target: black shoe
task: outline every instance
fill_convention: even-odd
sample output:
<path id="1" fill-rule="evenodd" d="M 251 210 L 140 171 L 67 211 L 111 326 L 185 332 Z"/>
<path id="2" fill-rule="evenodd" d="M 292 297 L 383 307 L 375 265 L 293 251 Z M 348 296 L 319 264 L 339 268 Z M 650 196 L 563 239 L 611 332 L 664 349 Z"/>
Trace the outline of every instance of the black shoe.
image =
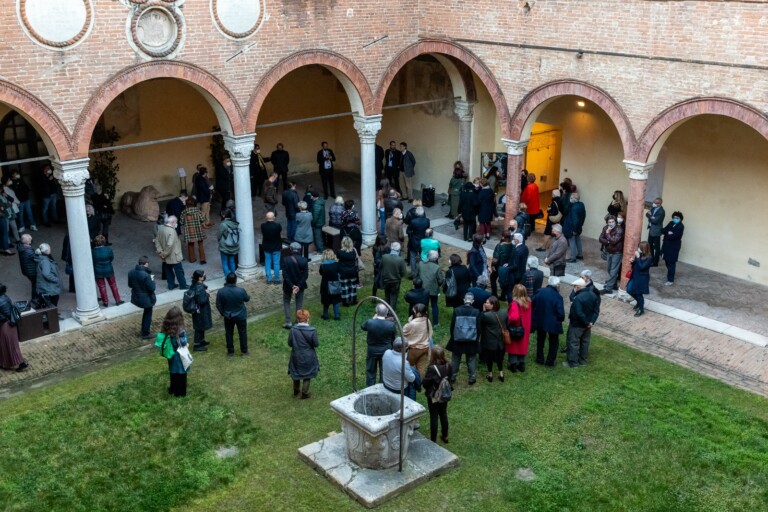
<path id="1" fill-rule="evenodd" d="M 203 346 L 208 346 L 209 344 L 210 343 L 204 340 L 200 343 Z"/>
<path id="2" fill-rule="evenodd" d="M 578 260 L 582 260 L 584 259 L 583 256 L 577 256 L 576 259 Z"/>
<path id="3" fill-rule="evenodd" d="M 516 373 L 517 371 L 517 366 L 516 364 L 508 363 L 507 366 L 508 370 L 513 373 Z"/>
<path id="4" fill-rule="evenodd" d="M 492 374 L 488 374 L 486 377 L 486 380 L 490 383 L 494 382 L 493 381 L 493 376 Z"/>
<path id="5" fill-rule="evenodd" d="M 331 318 L 327 315 L 321 315 L 321 319 L 325 320 L 329 320 Z"/>
<path id="6" fill-rule="evenodd" d="M 567 259 L 566 262 L 569 263 L 574 263 L 578 260 L 574 258 L 570 259 Z"/>
<path id="7" fill-rule="evenodd" d="M 634 315 L 636 317 L 642 316 L 644 314 L 644 310 L 642 309 L 637 309 L 637 310 Z"/>
<path id="8" fill-rule="evenodd" d="M 540 365 L 544 365 L 546 361 L 537 359 L 536 361 L 535 359 L 535 363 Z"/>
<path id="9" fill-rule="evenodd" d="M 522 373 L 525 372 L 525 363 L 523 362 L 518 364 L 518 371 Z"/>
<path id="10" fill-rule="evenodd" d="M 193 349 L 194 352 L 203 352 L 208 350 L 207 347 L 206 347 L 202 345 L 197 345 L 199 346 L 195 346 Z"/>
<path id="11" fill-rule="evenodd" d="M 144 339 L 152 339 L 156 337 L 152 334 L 148 334 L 146 335 L 142 335 L 141 338 Z"/>
<path id="12" fill-rule="evenodd" d="M 308 393 L 303 393 L 302 391 L 301 396 L 301 400 L 303 400 L 311 398 L 311 395 Z"/>
<path id="13" fill-rule="evenodd" d="M 226 356 L 229 358 L 235 357 L 234 356 L 234 352 L 228 352 Z"/>
<path id="14" fill-rule="evenodd" d="M 18 372 L 22 372 L 28 368 L 29 366 L 28 362 L 27 361 L 23 361 L 16 369 L 15 371 Z"/>
<path id="15" fill-rule="evenodd" d="M 470 380 L 468 383 L 469 386 L 471 386 L 475 384 L 476 382 L 476 380 Z"/>
<path id="16" fill-rule="evenodd" d="M 498 380 L 503 383 L 505 381 L 505 377 L 503 373 L 499 373 Z"/>
<path id="17" fill-rule="evenodd" d="M 543 248 L 538 248 L 537 247 L 536 252 L 544 252 L 547 250 Z"/>

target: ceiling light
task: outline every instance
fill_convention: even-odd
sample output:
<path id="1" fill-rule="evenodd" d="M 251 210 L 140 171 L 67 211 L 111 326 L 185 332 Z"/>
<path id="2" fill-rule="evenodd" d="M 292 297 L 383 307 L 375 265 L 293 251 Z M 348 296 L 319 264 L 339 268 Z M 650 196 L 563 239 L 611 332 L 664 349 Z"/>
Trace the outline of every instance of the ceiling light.
<path id="1" fill-rule="evenodd" d="M 577 102 L 578 107 L 582 108 L 585 107 L 586 103 L 584 102 L 586 101 L 580 100 Z"/>

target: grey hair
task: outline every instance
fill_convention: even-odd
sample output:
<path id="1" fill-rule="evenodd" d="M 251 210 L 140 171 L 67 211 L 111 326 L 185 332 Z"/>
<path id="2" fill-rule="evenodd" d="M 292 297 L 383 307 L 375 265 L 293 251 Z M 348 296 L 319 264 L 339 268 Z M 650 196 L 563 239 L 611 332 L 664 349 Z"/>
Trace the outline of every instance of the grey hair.
<path id="1" fill-rule="evenodd" d="M 396 337 L 394 341 L 392 346 L 393 350 L 399 353 L 401 353 L 404 345 L 404 343 L 401 337 Z"/>
<path id="2" fill-rule="evenodd" d="M 387 315 L 389 310 L 386 305 L 382 304 L 377 304 L 375 310 L 375 312 L 377 316 L 381 316 L 383 317 Z"/>
<path id="3" fill-rule="evenodd" d="M 335 200 L 335 204 L 339 204 L 342 205 L 344 204 L 344 200 L 342 196 L 338 195 Z"/>
<path id="4" fill-rule="evenodd" d="M 550 276 L 548 279 L 548 284 L 549 286 L 558 287 L 560 283 L 560 278 L 556 276 Z"/>
<path id="5" fill-rule="evenodd" d="M 307 202 L 303 201 L 299 201 L 298 204 L 299 209 L 302 210 L 306 210 L 308 206 Z"/>
<path id="6" fill-rule="evenodd" d="M 469 304 L 473 303 L 475 298 L 473 293 L 468 292 L 464 295 L 464 299 L 463 300 L 464 304 Z"/>
<path id="7" fill-rule="evenodd" d="M 427 258 L 429 262 L 438 262 L 439 258 L 439 253 L 435 250 L 430 250 L 428 253 Z"/>
<path id="8" fill-rule="evenodd" d="M 530 269 L 538 268 L 539 264 L 539 259 L 535 256 L 530 256 L 527 260 L 527 267 Z"/>
<path id="9" fill-rule="evenodd" d="M 36 254 L 44 254 L 49 255 L 51 252 L 51 248 L 49 244 L 45 243 L 41 243 L 36 251 Z"/>
<path id="10" fill-rule="evenodd" d="M 420 207 L 417 207 L 415 211 L 416 215 L 420 216 L 424 216 L 425 215 L 425 211 L 423 207 L 419 206 Z"/>
<path id="11" fill-rule="evenodd" d="M 560 233 L 562 233 L 562 226 L 559 224 L 554 224 L 551 229 L 552 231 L 556 231 Z"/>
<path id="12" fill-rule="evenodd" d="M 490 281 L 488 276 L 484 273 L 477 277 L 476 283 L 477 285 L 482 287 L 486 287 L 489 285 Z"/>
<path id="13" fill-rule="evenodd" d="M 523 234 L 518 232 L 519 233 L 514 233 L 513 236 L 514 239 L 519 241 L 522 242 L 524 241 L 524 237 Z"/>
<path id="14" fill-rule="evenodd" d="M 165 224 L 168 225 L 174 225 L 178 223 L 178 219 L 176 216 L 172 215 L 168 215 L 165 220 Z"/>

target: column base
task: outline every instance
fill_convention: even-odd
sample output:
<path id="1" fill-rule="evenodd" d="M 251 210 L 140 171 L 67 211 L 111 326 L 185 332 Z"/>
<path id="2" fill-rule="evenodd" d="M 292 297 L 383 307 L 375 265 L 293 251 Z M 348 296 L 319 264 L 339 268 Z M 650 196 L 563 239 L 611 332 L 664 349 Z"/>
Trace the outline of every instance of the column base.
<path id="1" fill-rule="evenodd" d="M 73 312 L 72 317 L 83 326 L 95 323 L 106 320 L 106 317 L 101 313 L 101 309 L 97 307 L 98 308 L 86 310 L 77 309 Z"/>
<path id="2" fill-rule="evenodd" d="M 235 272 L 241 282 L 242 281 L 252 280 L 256 278 L 258 270 L 258 265 L 255 264 L 251 266 L 239 266 Z"/>
<path id="3" fill-rule="evenodd" d="M 369 247 L 373 246 L 375 244 L 376 238 L 378 233 L 375 231 L 371 232 L 363 232 L 361 233 L 362 237 L 362 240 L 363 244 Z"/>

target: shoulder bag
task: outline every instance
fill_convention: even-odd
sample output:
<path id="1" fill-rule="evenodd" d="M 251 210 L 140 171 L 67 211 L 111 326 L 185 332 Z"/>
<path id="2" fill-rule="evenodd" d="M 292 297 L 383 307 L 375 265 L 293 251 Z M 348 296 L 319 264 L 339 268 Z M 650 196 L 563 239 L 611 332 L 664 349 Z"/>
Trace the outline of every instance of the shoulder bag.
<path id="1" fill-rule="evenodd" d="M 499 325 L 504 341 L 505 345 L 508 345 L 512 343 L 511 335 L 509 330 L 504 328 L 497 313 L 495 312 L 494 311 L 494 315 Z"/>
<path id="2" fill-rule="evenodd" d="M 524 335 L 524 328 L 522 324 L 522 319 L 521 317 L 520 325 L 513 327 L 509 326 L 508 329 L 510 337 L 510 344 L 514 340 L 522 339 Z M 511 307 L 515 307 L 519 309 L 519 305 L 513 301 Z M 522 317 L 522 312 L 520 316 Z"/>

